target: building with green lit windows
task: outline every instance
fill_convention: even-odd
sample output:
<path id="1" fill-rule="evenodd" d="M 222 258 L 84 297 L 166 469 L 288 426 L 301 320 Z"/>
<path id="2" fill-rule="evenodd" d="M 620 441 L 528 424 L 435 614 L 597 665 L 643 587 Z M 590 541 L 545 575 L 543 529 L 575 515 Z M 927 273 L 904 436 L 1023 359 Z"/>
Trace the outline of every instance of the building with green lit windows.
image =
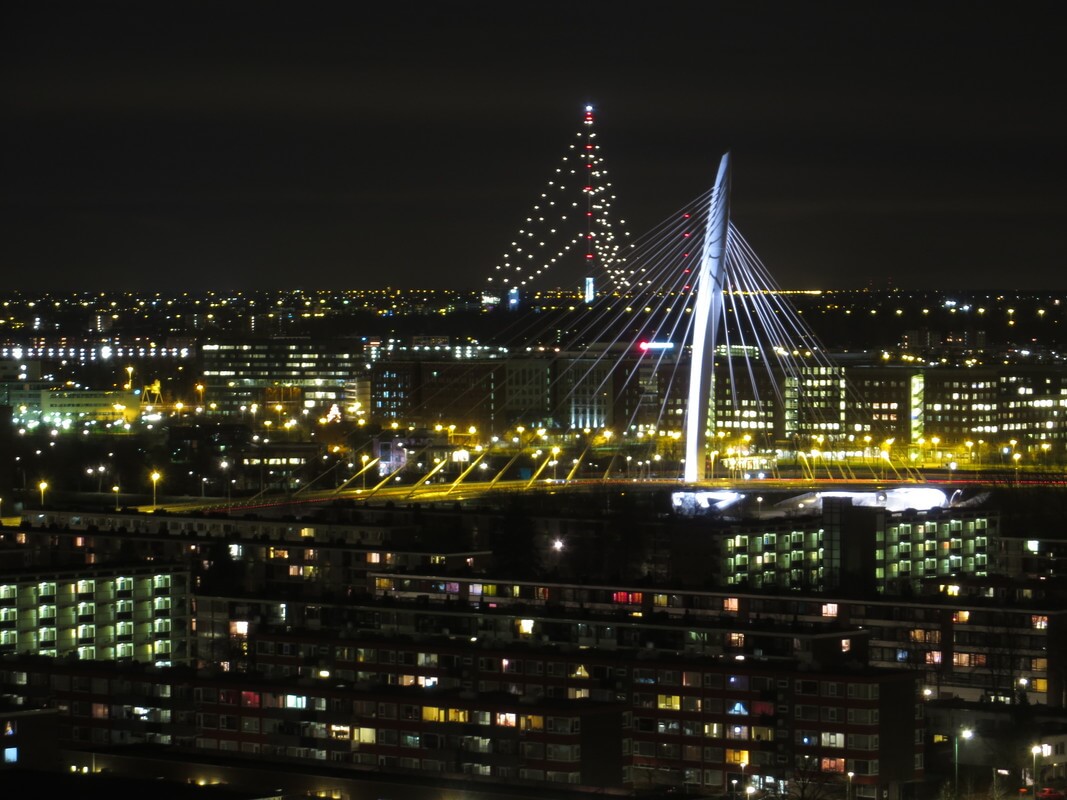
<path id="1" fill-rule="evenodd" d="M 84 660 L 135 661 L 161 666 L 182 665 L 189 661 L 189 572 L 175 567 L 141 566 L 125 568 L 113 567 L 55 571 L 34 570 L 0 575 L 0 655 L 28 654 Z"/>

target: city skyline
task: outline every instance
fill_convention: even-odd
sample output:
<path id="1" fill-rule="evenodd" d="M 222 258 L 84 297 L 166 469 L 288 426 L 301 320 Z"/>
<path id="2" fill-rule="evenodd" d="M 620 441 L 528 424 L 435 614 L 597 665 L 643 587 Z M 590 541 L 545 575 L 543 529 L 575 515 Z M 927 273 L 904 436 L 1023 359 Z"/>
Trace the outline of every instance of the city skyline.
<path id="1" fill-rule="evenodd" d="M 3 70 L 13 93 L 4 111 L 5 166 L 3 259 L 12 288 L 218 289 L 267 287 L 482 286 L 578 127 L 585 103 L 594 104 L 619 214 L 638 235 L 708 187 L 719 153 L 730 148 L 735 158 L 734 218 L 784 288 L 1003 286 L 1008 273 L 1015 288 L 1051 288 L 1063 253 L 1063 204 L 1057 195 L 1064 113 L 1046 100 L 1057 58 L 1045 18 L 1052 5 L 1038 4 L 1008 19 L 981 8 L 958 18 L 947 10 L 842 12 L 775 9 L 773 15 L 722 6 L 699 43 L 684 22 L 696 8 L 682 3 L 674 16 L 653 18 L 593 5 L 555 17 L 543 8 L 520 20 L 474 5 L 439 8 L 410 21 L 383 11 L 312 16 L 257 7 L 255 15 L 191 7 L 168 20 L 159 11 L 76 10 L 59 17 L 11 12 Z"/>

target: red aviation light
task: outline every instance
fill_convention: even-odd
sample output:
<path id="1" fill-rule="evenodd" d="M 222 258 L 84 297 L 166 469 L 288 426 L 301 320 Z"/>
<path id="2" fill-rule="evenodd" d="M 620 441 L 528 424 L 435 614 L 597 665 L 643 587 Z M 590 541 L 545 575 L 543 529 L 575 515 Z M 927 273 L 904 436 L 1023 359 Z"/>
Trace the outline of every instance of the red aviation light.
<path id="1" fill-rule="evenodd" d="M 586 254 L 586 259 L 591 259 L 595 258 L 594 254 L 589 253 L 591 254 Z"/>

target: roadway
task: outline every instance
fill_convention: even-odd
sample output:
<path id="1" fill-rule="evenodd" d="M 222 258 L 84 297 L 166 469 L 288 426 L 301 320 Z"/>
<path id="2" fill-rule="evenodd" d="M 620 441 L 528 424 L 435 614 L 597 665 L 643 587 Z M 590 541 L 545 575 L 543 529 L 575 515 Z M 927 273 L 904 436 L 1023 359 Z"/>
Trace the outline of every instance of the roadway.
<path id="1" fill-rule="evenodd" d="M 193 499 L 161 503 L 156 508 L 173 514 L 214 513 L 235 514 L 290 507 L 321 505 L 340 500 L 359 502 L 428 503 L 461 502 L 522 492 L 535 492 L 547 494 L 581 492 L 597 488 L 618 491 L 695 490 L 704 489 L 731 490 L 749 494 L 777 492 L 803 492 L 839 490 L 872 491 L 923 485 L 946 489 L 947 495 L 962 487 L 1043 485 L 1067 486 L 1067 477 L 1063 473 L 1022 475 L 1012 473 L 984 473 L 941 470 L 924 472 L 921 476 L 904 479 L 892 479 L 848 477 L 842 478 L 779 477 L 758 479 L 716 478 L 693 484 L 684 484 L 677 478 L 583 478 L 567 480 L 543 479 L 481 480 L 468 482 L 423 480 L 418 483 L 383 482 L 374 487 L 307 490 L 289 494 L 266 494 L 224 501 L 218 498 Z M 140 506 L 137 510 L 147 513 L 154 509 L 150 506 Z"/>

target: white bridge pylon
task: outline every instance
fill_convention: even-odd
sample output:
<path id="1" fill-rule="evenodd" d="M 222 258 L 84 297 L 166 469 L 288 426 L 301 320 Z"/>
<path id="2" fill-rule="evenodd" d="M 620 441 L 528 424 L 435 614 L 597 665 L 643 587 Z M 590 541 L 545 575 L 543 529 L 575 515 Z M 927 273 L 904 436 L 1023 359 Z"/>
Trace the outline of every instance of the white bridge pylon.
<path id="1" fill-rule="evenodd" d="M 708 217 L 699 269 L 695 286 L 695 295 L 692 349 L 685 423 L 685 458 L 683 478 L 687 483 L 704 480 L 708 443 L 709 408 L 712 389 L 712 369 L 718 329 L 722 315 L 724 288 L 724 276 L 729 228 L 730 155 L 728 151 L 722 157 L 709 203 Z"/>

